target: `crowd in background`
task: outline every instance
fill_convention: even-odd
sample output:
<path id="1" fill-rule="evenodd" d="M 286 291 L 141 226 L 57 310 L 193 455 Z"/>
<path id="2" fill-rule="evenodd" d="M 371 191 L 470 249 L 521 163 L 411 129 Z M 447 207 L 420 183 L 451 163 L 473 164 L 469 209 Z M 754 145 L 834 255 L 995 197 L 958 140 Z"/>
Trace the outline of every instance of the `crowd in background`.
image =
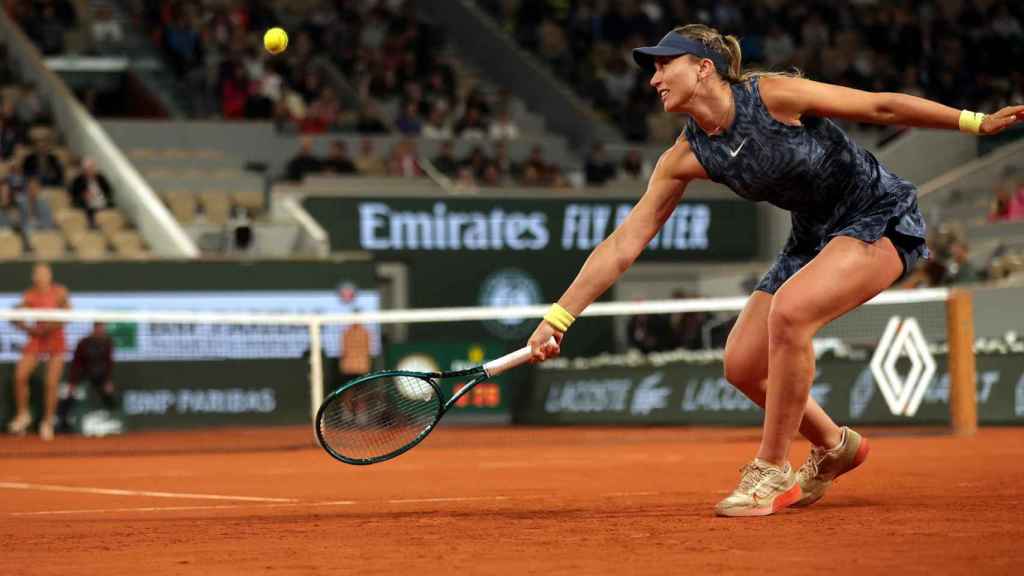
<path id="1" fill-rule="evenodd" d="M 1024 75 L 1019 64 L 1024 51 L 1024 3 L 1010 0 L 863 0 L 616 0 L 476 0 L 496 17 L 503 27 L 622 128 L 627 137 L 636 141 L 662 141 L 675 135 L 658 131 L 668 123 L 657 121 L 661 105 L 648 85 L 649 78 L 633 64 L 629 51 L 635 46 L 652 44 L 673 27 L 690 23 L 704 23 L 740 38 L 745 66 L 774 70 L 798 69 L 813 79 L 875 91 L 896 91 L 925 96 L 958 108 L 996 110 L 1009 103 L 1024 101 Z"/>

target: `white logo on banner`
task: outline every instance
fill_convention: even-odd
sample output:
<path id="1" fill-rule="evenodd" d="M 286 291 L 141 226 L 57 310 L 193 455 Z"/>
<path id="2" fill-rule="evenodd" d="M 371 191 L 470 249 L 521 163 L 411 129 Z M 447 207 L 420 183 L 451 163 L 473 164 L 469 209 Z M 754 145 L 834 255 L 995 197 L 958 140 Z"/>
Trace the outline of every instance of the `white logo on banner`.
<path id="1" fill-rule="evenodd" d="M 936 369 L 935 363 L 916 319 L 895 316 L 890 319 L 871 361 L 870 368 L 892 414 L 911 417 L 915 415 L 927 390 Z M 912 366 L 904 379 L 896 370 L 897 360 L 904 355 L 908 356 Z"/>
<path id="2" fill-rule="evenodd" d="M 1024 375 L 1023 373 L 1016 386 L 1015 393 L 1015 416 L 1024 416 Z"/>
<path id="3" fill-rule="evenodd" d="M 646 377 L 641 380 L 634 392 L 631 404 L 631 414 L 636 415 L 645 415 L 650 414 L 653 410 L 666 408 L 668 404 L 668 398 L 671 393 L 671 388 L 659 386 L 664 376 L 661 372 Z"/>

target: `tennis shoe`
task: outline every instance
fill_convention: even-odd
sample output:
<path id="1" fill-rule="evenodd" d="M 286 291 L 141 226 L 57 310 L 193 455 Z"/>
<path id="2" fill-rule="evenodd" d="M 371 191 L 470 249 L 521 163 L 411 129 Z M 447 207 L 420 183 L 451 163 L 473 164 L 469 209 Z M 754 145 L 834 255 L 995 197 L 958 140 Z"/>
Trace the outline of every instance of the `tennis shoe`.
<path id="1" fill-rule="evenodd" d="M 31 416 L 27 413 L 21 413 L 9 422 L 7 428 L 10 433 L 18 435 L 22 435 L 26 433 L 31 423 Z"/>
<path id="2" fill-rule="evenodd" d="M 739 485 L 735 491 L 716 505 L 715 514 L 719 516 L 734 517 L 764 516 L 772 514 L 792 504 L 801 497 L 801 490 L 792 467 L 787 463 L 783 469 L 759 459 L 755 459 L 741 469 L 742 476 Z"/>
<path id="3" fill-rule="evenodd" d="M 831 449 L 815 446 L 805 462 L 797 472 L 797 479 L 801 487 L 803 495 L 794 505 L 799 507 L 808 506 L 821 499 L 833 481 L 839 476 L 856 468 L 866 460 L 870 449 L 867 440 L 850 428 L 842 427 L 843 435 L 839 445 Z"/>

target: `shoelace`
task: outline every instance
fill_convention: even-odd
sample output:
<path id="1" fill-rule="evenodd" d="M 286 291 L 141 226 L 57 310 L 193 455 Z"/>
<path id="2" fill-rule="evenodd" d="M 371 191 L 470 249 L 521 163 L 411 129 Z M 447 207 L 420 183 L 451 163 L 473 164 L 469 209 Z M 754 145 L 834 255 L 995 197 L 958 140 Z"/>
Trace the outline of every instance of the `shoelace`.
<path id="1" fill-rule="evenodd" d="M 824 461 L 826 456 L 827 450 L 821 447 L 815 446 L 812 449 L 808 458 L 801 467 L 799 472 L 805 477 L 815 477 L 818 475 L 820 463 Z"/>
<path id="2" fill-rule="evenodd" d="M 772 470 L 768 468 L 764 468 L 757 466 L 752 462 L 747 464 L 740 469 L 742 475 L 738 490 L 745 491 L 755 492 L 763 481 L 765 480 Z"/>

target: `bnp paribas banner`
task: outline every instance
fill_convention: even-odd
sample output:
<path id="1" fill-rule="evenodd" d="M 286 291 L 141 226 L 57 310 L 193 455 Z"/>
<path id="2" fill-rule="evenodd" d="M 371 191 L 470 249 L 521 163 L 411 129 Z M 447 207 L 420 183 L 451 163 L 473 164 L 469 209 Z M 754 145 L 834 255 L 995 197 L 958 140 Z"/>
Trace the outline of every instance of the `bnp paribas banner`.
<path id="1" fill-rule="evenodd" d="M 631 366 L 593 366 L 585 368 L 538 368 L 528 400 L 516 420 L 536 424 L 683 424 L 758 425 L 762 418 L 761 410 L 724 379 L 721 361 L 714 360 L 705 362 L 671 362 L 657 366 L 647 363 Z M 945 354 L 936 354 L 933 378 L 915 383 L 903 382 L 920 391 L 920 400 L 911 417 L 901 405 L 886 398 L 887 386 L 879 386 L 871 366 L 862 360 L 819 357 L 811 394 L 837 422 L 855 424 L 941 424 L 949 421 L 949 379 Z M 977 394 L 979 419 L 982 424 L 1024 424 L 1024 353 L 978 354 L 977 359 Z"/>

